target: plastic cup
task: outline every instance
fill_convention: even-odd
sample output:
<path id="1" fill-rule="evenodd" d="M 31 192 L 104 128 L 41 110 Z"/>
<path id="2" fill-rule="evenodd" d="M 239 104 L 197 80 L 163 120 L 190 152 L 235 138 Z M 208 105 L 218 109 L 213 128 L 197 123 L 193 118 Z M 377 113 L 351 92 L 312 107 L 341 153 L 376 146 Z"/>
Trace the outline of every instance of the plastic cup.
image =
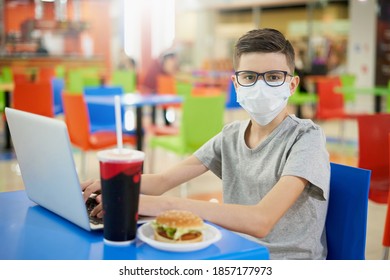
<path id="1" fill-rule="evenodd" d="M 109 244 L 122 245 L 126 245 L 132 243 L 136 237 L 141 176 L 145 154 L 141 151 L 122 148 L 120 149 L 114 149 L 99 151 L 97 155 L 100 165 L 100 176 L 102 189 L 103 201 L 104 241 Z"/>

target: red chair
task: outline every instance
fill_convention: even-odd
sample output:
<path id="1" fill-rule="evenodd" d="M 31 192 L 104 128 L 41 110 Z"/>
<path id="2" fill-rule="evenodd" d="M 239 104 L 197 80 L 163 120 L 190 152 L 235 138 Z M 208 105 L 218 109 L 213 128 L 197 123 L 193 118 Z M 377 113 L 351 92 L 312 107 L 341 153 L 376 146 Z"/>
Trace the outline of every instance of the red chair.
<path id="1" fill-rule="evenodd" d="M 352 119 L 358 116 L 354 114 L 349 114 L 345 111 L 344 96 L 341 94 L 335 92 L 334 89 L 336 87 L 341 87 L 341 82 L 339 77 L 323 77 L 317 81 L 316 89 L 318 97 L 317 104 L 316 113 L 315 118 L 319 120 L 342 119 Z"/>
<path id="2" fill-rule="evenodd" d="M 387 210 L 385 223 L 383 239 L 384 252 L 383 259 L 389 259 L 390 239 L 390 191 L 389 193 L 387 203 Z M 388 136 L 388 142 L 389 144 L 386 146 L 390 147 L 390 134 Z M 389 149 L 389 160 L 390 158 L 390 148 Z"/>
<path id="3" fill-rule="evenodd" d="M 23 82 L 21 83 L 15 82 L 15 85 L 13 93 L 13 107 L 20 110 L 49 117 L 54 117 L 54 99 L 52 86 L 50 82 Z"/>
<path id="4" fill-rule="evenodd" d="M 358 167 L 371 170 L 372 171 L 369 195 L 369 199 L 377 203 L 386 204 L 388 200 L 389 188 L 389 150 L 388 135 L 390 132 L 390 114 L 375 114 L 373 115 L 361 115 L 357 118 L 358 122 Z"/>

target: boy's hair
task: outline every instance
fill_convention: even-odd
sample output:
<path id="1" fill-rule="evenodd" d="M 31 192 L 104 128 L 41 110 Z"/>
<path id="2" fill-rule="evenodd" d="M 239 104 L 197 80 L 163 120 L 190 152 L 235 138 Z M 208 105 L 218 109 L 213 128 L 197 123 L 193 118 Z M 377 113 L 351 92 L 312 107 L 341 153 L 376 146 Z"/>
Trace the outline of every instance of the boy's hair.
<path id="1" fill-rule="evenodd" d="M 238 39 L 234 49 L 233 62 L 234 68 L 237 69 L 242 54 L 247 53 L 259 52 L 260 53 L 283 53 L 286 57 L 287 63 L 289 67 L 291 72 L 293 73 L 295 69 L 295 55 L 294 50 L 290 42 L 286 39 L 282 33 L 274 29 L 265 28 L 263 29 L 258 29 L 252 30 L 248 32 Z"/>

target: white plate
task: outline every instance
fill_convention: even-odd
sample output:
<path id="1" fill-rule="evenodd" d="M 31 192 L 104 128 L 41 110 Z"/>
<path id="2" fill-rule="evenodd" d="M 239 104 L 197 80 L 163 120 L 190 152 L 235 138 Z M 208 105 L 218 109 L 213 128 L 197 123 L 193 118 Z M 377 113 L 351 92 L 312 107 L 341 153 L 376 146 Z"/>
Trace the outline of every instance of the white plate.
<path id="1" fill-rule="evenodd" d="M 221 235 L 220 231 L 216 228 L 206 223 L 203 232 L 203 241 L 194 243 L 186 243 L 178 244 L 161 242 L 154 239 L 154 231 L 152 227 L 150 222 L 144 224 L 138 228 L 137 236 L 140 240 L 157 249 L 174 252 L 187 252 L 199 250 L 207 247 L 215 242 L 219 241 L 221 239 Z"/>

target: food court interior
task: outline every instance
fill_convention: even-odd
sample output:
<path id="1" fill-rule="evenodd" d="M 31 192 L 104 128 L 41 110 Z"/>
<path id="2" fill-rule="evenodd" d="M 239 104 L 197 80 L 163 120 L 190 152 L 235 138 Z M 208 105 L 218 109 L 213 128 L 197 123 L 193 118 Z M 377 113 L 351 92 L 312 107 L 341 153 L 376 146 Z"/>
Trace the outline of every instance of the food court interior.
<path id="1" fill-rule="evenodd" d="M 353 76 L 352 88 L 377 88 L 386 92 L 390 78 L 390 4 L 383 0 L 288 0 L 269 1 L 265 0 L 149 0 L 138 1 L 116 0 L 0 0 L 0 113 L 2 117 L 0 128 L 0 192 L 23 190 L 24 186 L 12 144 L 7 142 L 7 129 L 4 114 L 4 107 L 14 105 L 17 81 L 55 79 L 63 82 L 59 93 L 85 94 L 85 87 L 121 87 L 123 95 L 143 91 L 143 82 L 150 73 L 148 68 L 164 54 L 174 53 L 177 57 L 177 66 L 170 80 L 175 86 L 169 85 L 165 93 L 186 94 L 180 91 L 190 90 L 190 94 L 214 95 L 216 89 L 227 98 L 223 114 L 224 123 L 248 118 L 247 114 L 235 101 L 230 79 L 233 72 L 231 60 L 234 42 L 241 35 L 250 29 L 267 27 L 280 29 L 293 44 L 296 52 L 296 74 L 301 77 L 301 86 L 296 98 L 290 98 L 289 111 L 303 118 L 309 118 L 323 127 L 326 135 L 331 161 L 354 166 L 359 166 L 359 127 L 357 118 L 346 118 L 345 115 L 390 113 L 390 104 L 383 95 L 334 92 L 332 94 L 342 105 L 343 114 L 321 118 L 318 114 L 321 95 L 316 84 L 319 80 L 328 78 L 340 82 L 330 90 L 344 87 L 341 77 Z M 150 140 L 158 134 L 177 134 L 184 119 L 183 106 L 172 105 L 163 107 L 158 105 L 155 119 L 151 107 L 145 107 L 142 113 L 143 149 L 146 153 L 144 172 L 161 170 L 185 157 L 185 153 L 174 152 L 150 145 Z M 366 259 L 382 259 L 383 247 L 382 242 L 387 208 L 387 204 L 368 201 Z M 209 172 L 185 185 L 166 194 L 209 200 L 214 199 L 221 200 L 222 181 Z M 73 149 L 76 167 L 79 172 L 80 180 L 99 177 L 99 167 L 95 150 L 82 151 L 74 144 Z M 134 129 L 135 110 L 130 107 L 126 109 L 124 124 L 128 130 Z M 65 122 L 66 116 L 62 108 L 51 116 Z M 118 71 L 128 74 L 125 83 L 115 78 Z M 388 145 L 379 147 L 387 157 L 387 176 L 389 168 Z M 37 102 L 30 98 L 24 108 Z M 195 87 L 205 91 L 195 93 Z M 166 121 L 170 124 L 167 130 Z"/>

